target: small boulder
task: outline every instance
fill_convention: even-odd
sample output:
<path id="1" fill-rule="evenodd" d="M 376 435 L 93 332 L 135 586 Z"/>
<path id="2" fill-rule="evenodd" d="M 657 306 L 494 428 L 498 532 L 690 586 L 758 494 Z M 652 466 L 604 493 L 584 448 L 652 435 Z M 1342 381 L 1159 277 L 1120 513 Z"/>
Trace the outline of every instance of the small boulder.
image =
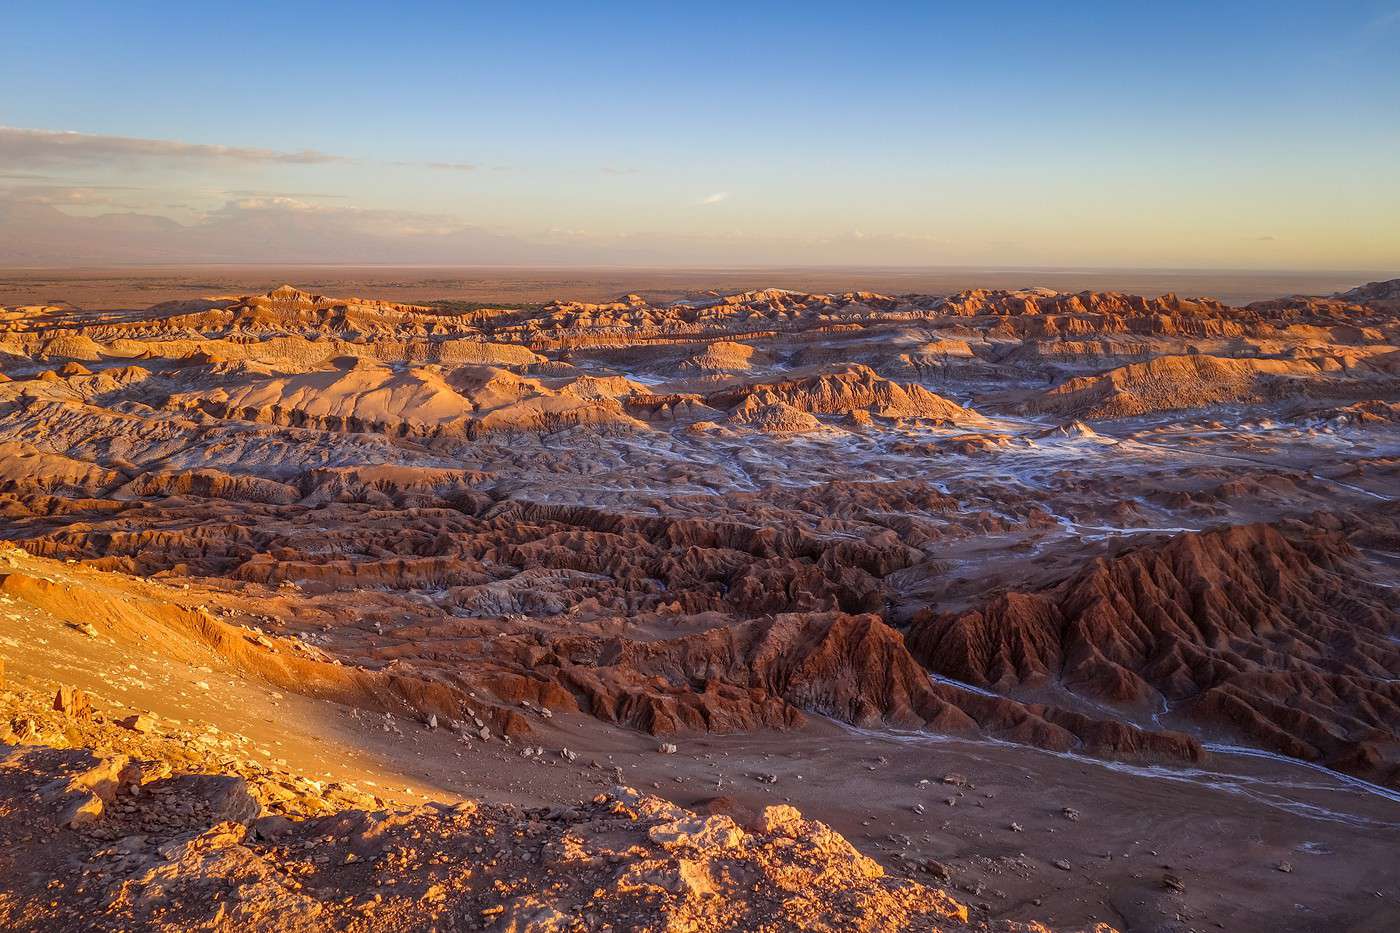
<path id="1" fill-rule="evenodd" d="M 152 716 L 145 714 L 137 713 L 119 720 L 117 724 L 131 731 L 141 734 L 147 734 L 155 731 L 155 722 Z"/>

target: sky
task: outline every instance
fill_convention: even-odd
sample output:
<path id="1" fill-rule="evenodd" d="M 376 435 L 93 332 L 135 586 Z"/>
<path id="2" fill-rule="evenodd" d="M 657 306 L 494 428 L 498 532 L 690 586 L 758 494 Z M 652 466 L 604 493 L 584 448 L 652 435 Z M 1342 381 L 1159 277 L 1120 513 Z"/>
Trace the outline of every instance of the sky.
<path id="1" fill-rule="evenodd" d="M 451 264 L 766 265 L 919 265 L 1400 270 L 1400 2 L 1115 2 L 572 4 L 292 2 L 50 2 L 7 6 L 0 70 L 0 263 L 19 264 L 118 262 L 299 261 Z"/>

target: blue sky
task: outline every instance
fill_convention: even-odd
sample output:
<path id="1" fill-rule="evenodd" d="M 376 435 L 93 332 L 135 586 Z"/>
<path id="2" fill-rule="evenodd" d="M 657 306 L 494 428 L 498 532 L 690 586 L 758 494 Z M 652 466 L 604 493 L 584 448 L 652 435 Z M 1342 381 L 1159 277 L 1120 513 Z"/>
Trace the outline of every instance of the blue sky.
<path id="1" fill-rule="evenodd" d="M 129 212 L 158 215 L 207 232 L 237 222 L 238 237 L 295 212 L 334 261 L 337 229 L 419 243 L 466 229 L 497 237 L 496 250 L 607 261 L 1095 265 L 1378 268 L 1400 264 L 1400 1 L 1381 2 L 848 4 L 533 4 L 525 11 L 494 3 L 55 3 L 6 10 L 7 53 L 0 62 L 0 172 L 0 198 L 52 207 L 70 219 Z"/>

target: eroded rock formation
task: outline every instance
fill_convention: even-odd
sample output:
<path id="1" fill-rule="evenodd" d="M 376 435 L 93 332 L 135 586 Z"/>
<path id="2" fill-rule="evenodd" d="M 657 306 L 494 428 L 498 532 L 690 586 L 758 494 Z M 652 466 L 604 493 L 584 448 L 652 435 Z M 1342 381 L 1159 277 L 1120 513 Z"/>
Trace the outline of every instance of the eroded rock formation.
<path id="1" fill-rule="evenodd" d="M 915 622 L 907 635 L 912 652 L 935 672 L 1011 695 L 1054 686 L 1121 709 L 1149 712 L 1196 724 L 1206 735 L 1258 745 L 1293 757 L 1322 762 L 1385 783 L 1400 783 L 1400 764 L 1394 757 L 1400 701 L 1400 619 L 1385 589 L 1370 583 L 1356 551 L 1335 533 L 1252 525 L 1178 537 L 1096 560 L 1057 586 L 1040 592 L 1009 592 L 974 610 L 956 614 L 929 613 Z"/>

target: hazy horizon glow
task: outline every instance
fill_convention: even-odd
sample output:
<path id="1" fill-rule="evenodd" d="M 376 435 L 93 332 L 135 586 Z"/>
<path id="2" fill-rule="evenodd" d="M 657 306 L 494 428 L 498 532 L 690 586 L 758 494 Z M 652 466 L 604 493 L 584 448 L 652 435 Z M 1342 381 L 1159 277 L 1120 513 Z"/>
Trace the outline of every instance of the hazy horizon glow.
<path id="1" fill-rule="evenodd" d="M 528 12 L 460 3 L 140 4 L 49 3 L 6 11 L 12 42 L 0 64 L 0 261 L 40 261 L 54 253 L 78 262 L 148 255 L 152 261 L 288 261 L 877 264 L 1400 269 L 1400 0 L 1379 2 L 981 4 L 809 4 L 798 7 L 535 4 Z"/>

